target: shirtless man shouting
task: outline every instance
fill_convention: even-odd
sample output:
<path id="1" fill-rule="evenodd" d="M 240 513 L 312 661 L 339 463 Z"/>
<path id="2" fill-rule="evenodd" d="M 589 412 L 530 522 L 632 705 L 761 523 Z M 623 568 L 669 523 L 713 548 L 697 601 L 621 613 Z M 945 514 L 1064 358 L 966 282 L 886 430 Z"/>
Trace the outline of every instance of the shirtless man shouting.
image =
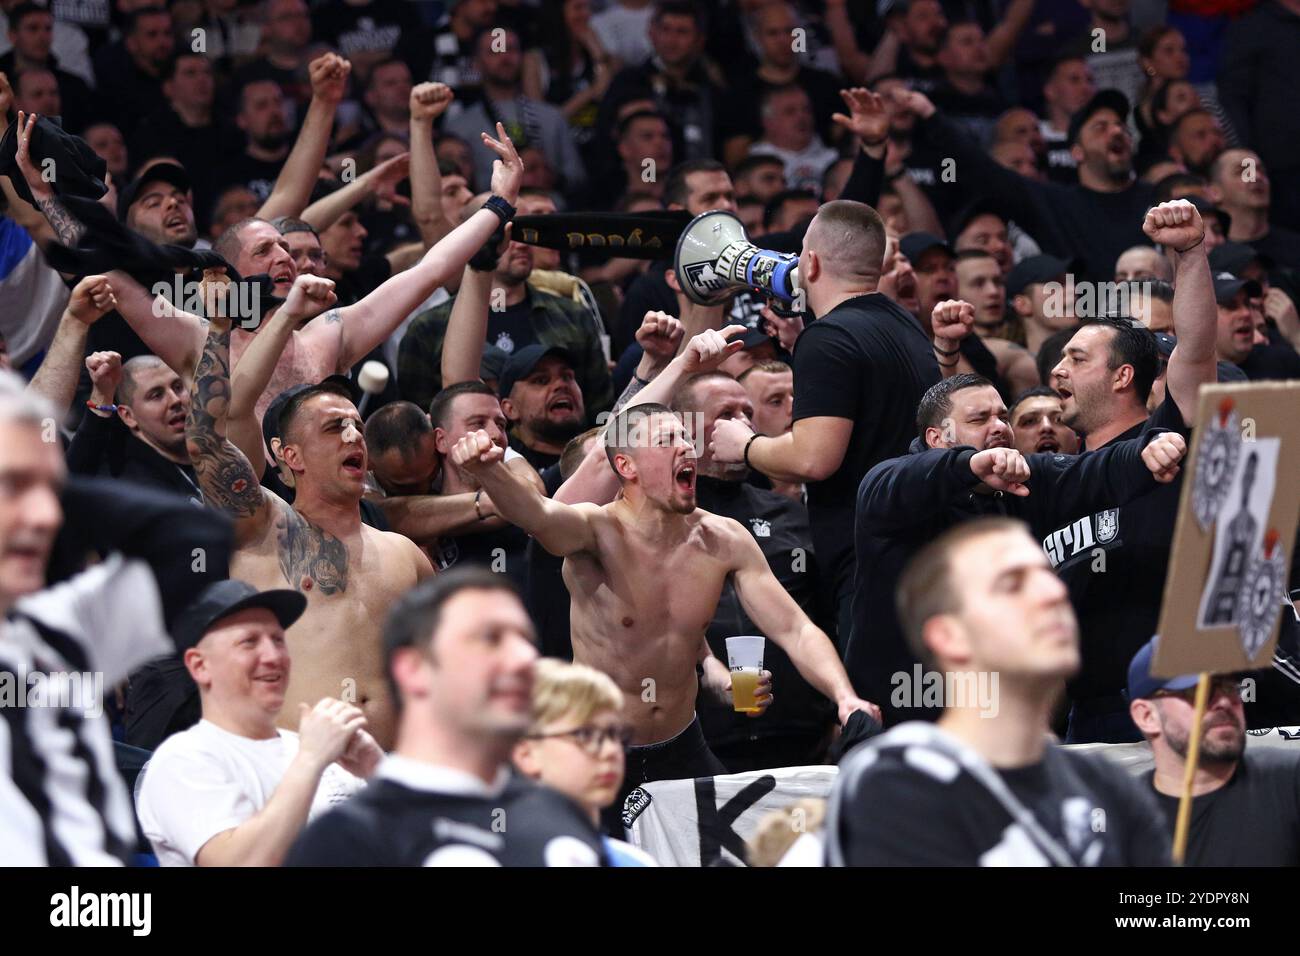
<path id="1" fill-rule="evenodd" d="M 503 450 L 481 429 L 462 438 L 451 451 L 454 464 L 477 477 L 501 516 L 531 533 L 548 552 L 565 558 L 563 576 L 572 598 L 571 621 L 574 659 L 608 673 L 624 691 L 625 715 L 634 732 L 624 789 L 652 780 L 704 776 L 726 771 L 706 746 L 694 710 L 698 687 L 696 664 L 709 656 L 704 634 L 715 612 L 726 578 L 731 575 L 742 606 L 759 628 L 786 651 L 806 679 L 837 704 L 841 723 L 856 709 L 880 718 L 877 706 L 857 698 L 829 638 L 813 624 L 777 581 L 751 535 L 738 523 L 695 507 L 696 454 L 682 422 L 665 406 L 646 402 L 623 410 L 606 426 L 604 450 L 621 485 L 622 496 L 608 505 L 566 505 L 544 497 L 502 464 Z"/>
<path id="2" fill-rule="evenodd" d="M 226 414 L 230 396 L 231 321 L 214 309 L 198 366 L 186 431 L 187 446 L 207 502 L 235 518 L 235 551 L 231 559 L 231 576 L 263 590 L 290 587 L 306 595 L 307 609 L 287 632 L 288 649 L 296 662 L 281 713 L 281 726 L 295 731 L 300 702 L 312 706 L 324 697 L 341 698 L 362 708 L 375 741 L 388 750 L 394 743 L 395 716 L 385 677 L 381 629 L 390 606 L 421 579 L 434 574 L 428 559 L 409 538 L 362 525 L 359 508 L 368 464 L 361 417 L 344 390 L 330 383 L 312 387 L 296 394 L 281 411 L 282 459 L 294 473 L 296 496 L 292 506 L 259 485 L 257 472 L 226 434 Z M 286 307 L 304 291 L 296 286 Z"/>

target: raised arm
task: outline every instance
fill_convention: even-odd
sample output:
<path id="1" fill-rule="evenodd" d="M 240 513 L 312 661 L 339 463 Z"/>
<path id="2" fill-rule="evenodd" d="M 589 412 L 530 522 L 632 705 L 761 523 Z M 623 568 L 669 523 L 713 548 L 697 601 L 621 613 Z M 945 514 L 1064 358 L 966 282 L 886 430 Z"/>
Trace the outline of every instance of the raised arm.
<path id="1" fill-rule="evenodd" d="M 822 630 L 816 627 L 772 573 L 762 552 L 750 534 L 734 522 L 726 521 L 733 532 L 731 553 L 734 563 L 732 570 L 736 593 L 743 609 L 763 633 L 785 651 L 800 673 L 811 685 L 836 704 L 839 721 L 843 724 L 854 711 L 866 711 L 880 722 L 881 714 L 877 706 L 857 697 L 832 642 Z"/>
<path id="2" fill-rule="evenodd" d="M 1014 48 L 1034 9 L 1035 0 L 1011 0 L 1004 12 L 1000 21 L 988 34 L 987 43 L 990 69 L 997 70 L 1010 58 Z"/>
<path id="3" fill-rule="evenodd" d="M 305 119 L 294 146 L 283 164 L 271 193 L 258 211 L 258 217 L 269 220 L 281 215 L 298 216 L 305 209 L 325 158 L 337 108 L 345 93 L 351 65 L 345 58 L 333 53 L 327 53 L 310 62 L 309 67 L 312 95 Z"/>
<path id="4" fill-rule="evenodd" d="M 484 207 L 438 242 L 415 266 L 390 278 L 356 304 L 340 310 L 343 326 L 343 344 L 339 368 L 348 368 L 386 339 L 425 298 L 455 275 L 494 233 L 502 220 L 493 210 Z M 492 191 L 512 206 L 517 201 L 524 165 L 501 124 L 497 124 L 498 140 L 483 132 L 483 142 L 501 157 L 493 163 Z"/>
<path id="5" fill-rule="evenodd" d="M 108 274 L 117 300 L 117 310 L 153 353 L 185 379 L 190 379 L 197 364 L 207 333 L 205 320 L 173 305 L 166 298 L 146 289 L 130 275 L 118 269 Z"/>
<path id="6" fill-rule="evenodd" d="M 337 300 L 332 280 L 304 274 L 297 277 L 284 304 L 274 312 L 244 351 L 232 372 L 230 385 L 231 395 L 227 413 L 227 435 L 233 443 L 248 459 L 259 479 L 263 473 L 267 459 L 260 422 L 255 413 L 256 403 L 268 386 L 277 364 L 294 330 L 305 317 L 318 314 L 331 306 Z"/>
<path id="7" fill-rule="evenodd" d="M 46 398 L 66 417 L 71 405 L 79 379 L 90 326 L 116 306 L 113 287 L 105 276 L 87 276 L 77 284 L 64 311 L 52 343 L 27 389 Z"/>
<path id="8" fill-rule="evenodd" d="M 504 519 L 528 532 L 551 554 L 560 557 L 596 549 L 596 539 L 593 520 L 600 510 L 593 505 L 566 505 L 544 497 L 537 489 L 503 465 L 504 449 L 494 443 L 485 431 L 479 429 L 459 440 L 452 450 L 451 463 L 473 475 L 491 498 L 497 511 Z"/>
<path id="9" fill-rule="evenodd" d="M 1177 404 L 1184 422 L 1189 426 L 1195 420 L 1198 391 L 1201 385 L 1217 382 L 1216 340 L 1217 324 L 1217 308 L 1212 275 L 1204 242 L 1205 228 L 1198 210 L 1189 201 L 1180 199 L 1159 204 L 1148 211 L 1143 224 L 1144 234 L 1164 248 L 1173 262 L 1175 291 L 1173 304 L 1174 326 L 1177 343 L 1168 363 L 1167 390 Z"/>
<path id="10" fill-rule="evenodd" d="M 226 429 L 227 415 L 230 399 L 230 376 L 229 357 L 231 325 L 222 308 L 210 310 L 213 315 L 196 373 L 186 431 L 186 446 L 206 501 L 235 519 L 237 544 L 253 540 L 266 531 L 273 511 L 273 497 L 260 486 L 257 474 L 242 451 L 229 440 Z M 220 281 L 209 269 L 205 277 L 205 286 Z"/>
<path id="11" fill-rule="evenodd" d="M 409 154 L 403 153 L 384 161 L 355 179 L 309 206 L 300 216 L 320 233 L 330 227 L 346 212 L 373 194 L 398 205 L 409 204 L 408 200 L 394 192 L 395 186 L 408 176 Z"/>
<path id="12" fill-rule="evenodd" d="M 53 237 L 68 247 L 75 247 L 84 232 L 84 227 L 58 199 L 49 181 L 45 180 L 44 169 L 38 170 L 32 160 L 30 153 L 31 137 L 39 116 L 34 113 L 29 115 L 19 110 L 17 115 L 15 161 L 32 195 L 35 208 L 43 215 L 49 226 L 49 230 L 28 227 L 37 243 Z M 14 191 L 10 199 L 22 202 Z M 8 196 L 12 191 L 12 185 L 5 190 Z M 51 169 L 56 176 L 57 170 Z"/>
<path id="13" fill-rule="evenodd" d="M 843 74 L 854 82 L 864 82 L 871 64 L 871 58 L 861 50 L 857 43 L 852 24 L 847 12 L 847 0 L 827 0 L 825 12 L 825 24 L 831 35 L 833 46 Z"/>
<path id="14" fill-rule="evenodd" d="M 481 363 L 487 335 L 489 301 L 492 282 L 492 273 L 476 270 L 466 265 L 460 288 L 453 302 L 444 339 L 441 356 L 441 378 L 443 388 L 462 382 L 479 380 Z"/>
<path id="15" fill-rule="evenodd" d="M 435 121 L 451 103 L 453 96 L 451 88 L 443 83 L 421 83 L 412 88 L 409 101 L 410 113 L 409 135 L 410 147 L 411 212 L 426 249 L 432 247 L 452 229 L 453 225 L 446 217 L 443 209 L 441 177 L 433 144 L 433 129 Z"/>

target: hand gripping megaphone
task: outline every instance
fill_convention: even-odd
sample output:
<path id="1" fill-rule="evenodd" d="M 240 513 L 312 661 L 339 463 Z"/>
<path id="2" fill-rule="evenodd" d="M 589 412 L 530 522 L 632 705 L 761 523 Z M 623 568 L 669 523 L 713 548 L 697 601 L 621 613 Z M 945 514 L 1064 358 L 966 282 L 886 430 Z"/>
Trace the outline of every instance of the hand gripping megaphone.
<path id="1" fill-rule="evenodd" d="M 679 285 L 691 301 L 701 305 L 719 304 L 739 289 L 754 290 L 787 303 L 791 302 L 798 292 L 798 257 L 792 254 L 760 249 L 748 240 L 742 222 L 729 211 L 715 210 L 703 213 L 692 220 L 678 239 L 673 264 Z"/>

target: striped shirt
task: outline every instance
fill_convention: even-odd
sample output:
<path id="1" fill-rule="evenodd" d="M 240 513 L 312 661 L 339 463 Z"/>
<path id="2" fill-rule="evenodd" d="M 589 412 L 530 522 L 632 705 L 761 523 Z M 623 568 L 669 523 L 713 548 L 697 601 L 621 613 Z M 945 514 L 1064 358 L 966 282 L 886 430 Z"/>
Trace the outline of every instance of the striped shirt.
<path id="1" fill-rule="evenodd" d="M 103 714 L 103 694 L 144 661 L 173 650 L 163 624 L 161 600 L 153 574 L 143 561 L 115 556 L 69 580 L 20 600 L 0 624 L 0 865 L 117 865 L 127 859 L 136 841 L 133 806 L 115 765 L 109 723 Z"/>

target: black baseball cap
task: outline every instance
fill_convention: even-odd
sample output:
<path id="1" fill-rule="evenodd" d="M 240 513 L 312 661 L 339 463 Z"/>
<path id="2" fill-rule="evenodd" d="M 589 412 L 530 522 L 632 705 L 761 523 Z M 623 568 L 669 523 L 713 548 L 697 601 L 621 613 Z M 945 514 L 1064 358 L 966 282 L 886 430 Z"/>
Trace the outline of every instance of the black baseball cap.
<path id="1" fill-rule="evenodd" d="M 1103 109 L 1110 109 L 1117 113 L 1121 123 L 1126 123 L 1130 112 L 1130 104 L 1125 94 L 1113 89 L 1104 89 L 1095 94 L 1084 106 L 1071 117 L 1066 143 L 1071 146 L 1077 142 L 1081 129 L 1092 115 Z"/>
<path id="2" fill-rule="evenodd" d="M 1151 673 L 1151 667 L 1159 642 L 1159 635 L 1153 637 L 1134 655 L 1129 666 L 1127 688 L 1129 701 L 1151 697 L 1159 690 L 1180 691 L 1196 687 L 1198 680 L 1198 674 L 1186 674 L 1168 678 L 1158 678 Z"/>
<path id="3" fill-rule="evenodd" d="M 125 221 L 130 207 L 148 184 L 161 181 L 172 185 L 183 192 L 188 193 L 192 185 L 188 173 L 177 163 L 161 162 L 151 166 L 132 182 L 119 192 L 118 201 L 118 216 L 120 221 Z"/>
<path id="4" fill-rule="evenodd" d="M 1029 285 L 1048 282 L 1076 270 L 1077 260 L 1066 260 L 1044 254 L 1027 257 L 1015 265 L 1008 274 L 1006 280 L 1007 296 L 1020 295 Z"/>
<path id="5" fill-rule="evenodd" d="M 1240 279 L 1227 271 L 1213 274 L 1213 283 L 1216 302 L 1220 305 L 1228 305 L 1240 290 L 1245 289 L 1248 297 L 1253 298 L 1263 294 L 1261 285 L 1254 280 Z"/>
<path id="6" fill-rule="evenodd" d="M 1213 273 L 1229 273 L 1238 277 L 1253 262 L 1257 262 L 1266 270 L 1270 269 L 1272 264 L 1270 260 L 1249 244 L 1235 241 L 1227 241 L 1209 251 L 1208 258 Z"/>
<path id="7" fill-rule="evenodd" d="M 955 254 L 949 244 L 941 238 L 932 234 L 924 232 L 914 232 L 903 236 L 899 242 L 899 248 L 905 257 L 915 265 L 919 258 L 931 249 L 938 248 L 955 258 Z"/>
<path id="8" fill-rule="evenodd" d="M 970 224 L 974 219 L 982 215 L 992 215 L 998 217 L 1005 225 L 1007 218 L 999 209 L 994 201 L 984 197 L 975 199 L 959 209 L 955 215 L 949 220 L 948 234 L 956 239 Z"/>
<path id="9" fill-rule="evenodd" d="M 1177 342 L 1175 335 L 1165 332 L 1153 332 L 1155 339 L 1159 356 L 1167 360 L 1172 354 L 1176 346 Z"/>
<path id="10" fill-rule="evenodd" d="M 498 378 L 498 394 L 500 398 L 508 398 L 513 387 L 517 382 L 531 374 L 539 362 L 547 356 L 554 355 L 562 359 L 572 368 L 577 369 L 572 353 L 562 346 L 546 346 L 534 343 L 514 352 L 505 363 Z"/>
<path id="11" fill-rule="evenodd" d="M 490 380 L 499 380 L 509 358 L 509 353 L 494 345 L 488 343 L 484 348 L 480 364 L 480 378 L 485 381 Z"/>
<path id="12" fill-rule="evenodd" d="M 280 420 L 286 408 L 292 400 L 296 406 L 316 394 L 325 393 L 335 394 L 355 402 L 357 398 L 352 381 L 342 374 L 334 374 L 314 385 L 302 384 L 292 386 L 278 394 L 269 405 L 262 420 L 262 431 L 267 451 L 272 455 L 271 439 L 281 437 Z"/>
<path id="13" fill-rule="evenodd" d="M 222 619 L 243 610 L 251 608 L 265 608 L 273 613 L 282 627 L 287 629 L 301 616 L 307 605 L 307 598 L 298 591 L 286 589 L 259 591 L 249 583 L 233 579 L 211 583 L 178 617 L 173 628 L 173 637 L 178 649 L 182 651 L 196 645 L 213 625 Z"/>

